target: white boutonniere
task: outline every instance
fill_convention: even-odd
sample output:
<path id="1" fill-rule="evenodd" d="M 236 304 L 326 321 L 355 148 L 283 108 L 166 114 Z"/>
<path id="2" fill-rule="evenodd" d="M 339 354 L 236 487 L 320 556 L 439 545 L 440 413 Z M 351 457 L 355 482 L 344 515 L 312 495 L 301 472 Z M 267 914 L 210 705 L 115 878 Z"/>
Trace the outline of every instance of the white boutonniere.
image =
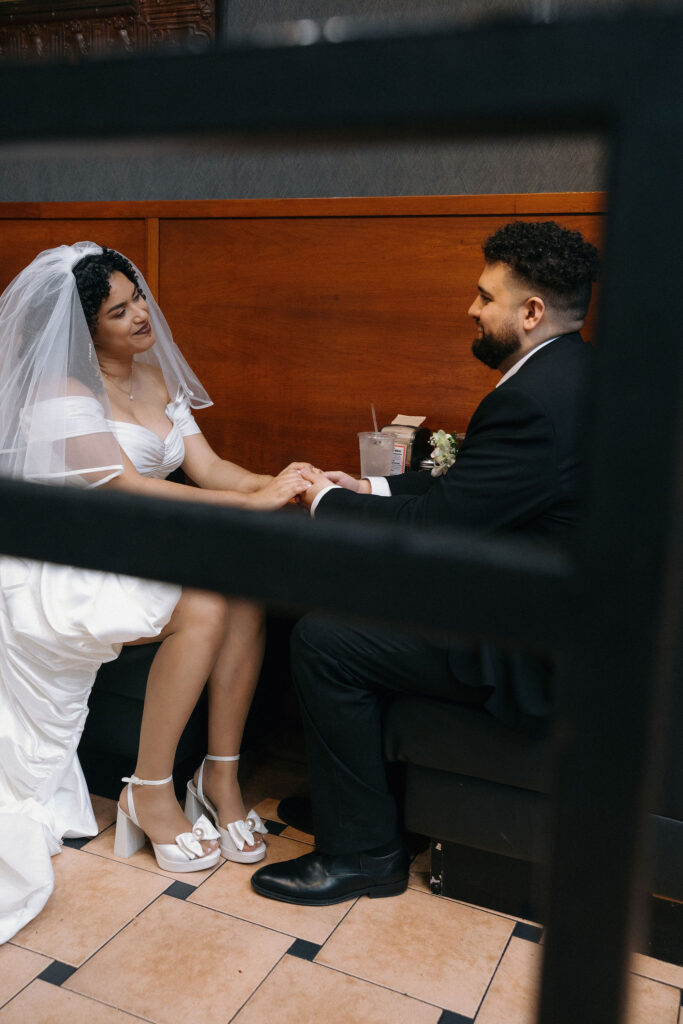
<path id="1" fill-rule="evenodd" d="M 439 476 L 445 474 L 454 463 L 460 446 L 455 433 L 447 433 L 443 430 L 439 430 L 431 435 L 430 442 L 434 446 L 431 455 L 434 462 L 434 466 L 431 470 L 431 476 Z"/>

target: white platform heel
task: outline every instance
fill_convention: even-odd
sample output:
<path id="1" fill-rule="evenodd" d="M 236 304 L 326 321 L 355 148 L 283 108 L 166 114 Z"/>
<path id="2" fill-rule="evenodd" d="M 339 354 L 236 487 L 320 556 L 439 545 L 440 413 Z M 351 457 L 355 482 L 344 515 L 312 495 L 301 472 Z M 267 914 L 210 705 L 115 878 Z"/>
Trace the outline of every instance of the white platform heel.
<path id="1" fill-rule="evenodd" d="M 175 843 L 163 844 L 151 843 L 159 867 L 166 871 L 177 872 L 187 872 L 207 869 L 215 866 L 220 856 L 220 848 L 206 854 L 201 845 L 201 840 L 205 841 L 219 838 L 219 834 L 206 817 L 201 813 L 194 822 L 191 832 L 182 833 L 175 837 Z M 128 783 L 127 796 L 129 812 L 125 812 L 118 803 L 114 850 L 115 855 L 127 859 L 144 846 L 146 836 L 139 824 L 135 810 L 132 785 L 158 786 L 172 781 L 172 776 L 162 780 L 143 780 L 134 775 L 121 780 Z"/>
<path id="2" fill-rule="evenodd" d="M 225 761 L 239 761 L 239 755 L 221 757 L 207 754 L 200 767 L 196 787 L 191 778 L 187 785 L 187 794 L 185 804 L 185 813 L 191 819 L 198 814 L 208 814 L 218 830 L 220 838 L 220 851 L 223 857 L 231 861 L 241 863 L 254 863 L 264 859 L 266 852 L 266 845 L 262 842 L 257 848 L 255 844 L 254 833 L 267 834 L 267 829 L 258 815 L 252 808 L 245 819 L 229 823 L 224 827 L 220 824 L 217 809 L 203 792 L 203 769 L 206 760 Z"/>

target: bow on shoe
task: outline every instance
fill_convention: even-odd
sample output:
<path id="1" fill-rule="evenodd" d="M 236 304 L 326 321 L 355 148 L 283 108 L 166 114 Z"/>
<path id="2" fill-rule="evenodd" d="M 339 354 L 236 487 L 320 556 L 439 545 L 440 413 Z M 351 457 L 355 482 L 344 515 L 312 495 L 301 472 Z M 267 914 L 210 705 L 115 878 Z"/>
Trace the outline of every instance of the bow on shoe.
<path id="1" fill-rule="evenodd" d="M 263 835 L 267 834 L 267 830 L 260 817 L 254 810 L 250 810 L 246 820 L 240 820 L 227 824 L 226 829 L 233 842 L 239 851 L 243 850 L 245 845 L 254 846 L 255 842 L 253 833 L 257 832 Z"/>
<path id="2" fill-rule="evenodd" d="M 205 855 L 201 842 L 220 838 L 219 834 L 205 815 L 201 815 L 195 822 L 191 832 L 186 832 L 176 836 L 175 841 L 177 845 L 186 856 L 188 861 Z"/>

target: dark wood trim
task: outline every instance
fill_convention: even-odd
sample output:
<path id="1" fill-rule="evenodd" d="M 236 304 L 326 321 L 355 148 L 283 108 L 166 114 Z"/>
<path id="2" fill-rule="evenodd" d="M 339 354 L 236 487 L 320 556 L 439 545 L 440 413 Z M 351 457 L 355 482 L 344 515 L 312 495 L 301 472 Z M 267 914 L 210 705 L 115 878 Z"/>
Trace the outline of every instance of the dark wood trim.
<path id="1" fill-rule="evenodd" d="M 603 214 L 607 208 L 607 194 L 603 192 L 571 192 L 563 193 L 460 195 L 448 196 L 394 196 L 330 198 L 196 200 L 102 202 L 0 203 L 0 219 L 50 219 L 215 218 L 252 218 L 388 216 L 395 217 L 427 216 L 520 215 Z"/>

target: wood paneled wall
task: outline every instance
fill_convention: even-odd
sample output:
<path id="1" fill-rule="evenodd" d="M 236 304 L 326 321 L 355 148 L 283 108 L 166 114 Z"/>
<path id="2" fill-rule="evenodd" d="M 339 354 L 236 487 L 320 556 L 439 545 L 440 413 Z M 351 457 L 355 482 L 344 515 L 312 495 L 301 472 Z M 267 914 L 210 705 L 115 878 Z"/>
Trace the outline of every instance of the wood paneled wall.
<path id="1" fill-rule="evenodd" d="M 482 266 L 481 244 L 490 233 L 510 219 L 554 219 L 601 245 L 607 203 L 603 193 L 348 199 L 246 200 L 108 203 L 0 204 L 3 238 L 0 254 L 1 289 L 43 248 L 88 239 L 121 250 L 140 267 L 158 298 L 179 345 L 216 403 L 196 417 L 208 438 L 221 454 L 256 470 L 275 471 L 293 458 L 307 458 L 326 468 L 358 469 L 356 431 L 371 429 L 370 402 L 375 404 L 380 422 L 388 423 L 398 413 L 426 416 L 428 427 L 463 431 L 478 402 L 500 376 L 477 362 L 469 352 L 474 330 L 467 314 Z M 595 299 L 584 337 L 592 339 L 595 328 Z"/>

